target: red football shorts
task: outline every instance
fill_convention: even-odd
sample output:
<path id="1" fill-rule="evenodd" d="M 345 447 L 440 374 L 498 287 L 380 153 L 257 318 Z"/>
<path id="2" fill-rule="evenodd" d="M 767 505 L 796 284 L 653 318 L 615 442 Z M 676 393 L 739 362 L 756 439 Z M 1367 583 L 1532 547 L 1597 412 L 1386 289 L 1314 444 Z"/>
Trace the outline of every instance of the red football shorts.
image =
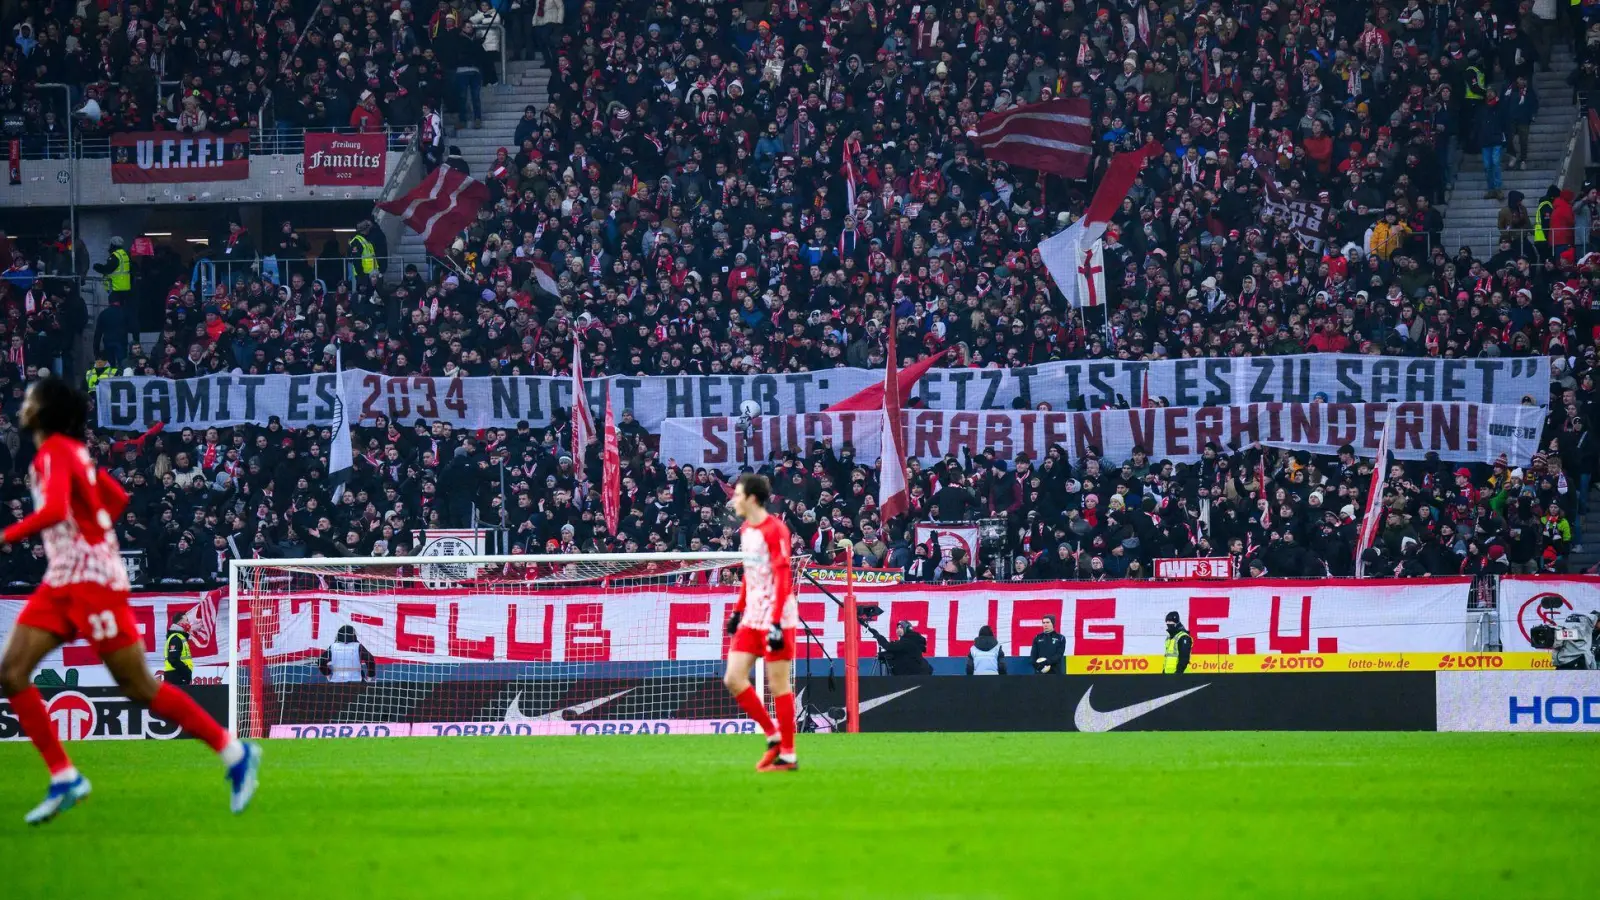
<path id="1" fill-rule="evenodd" d="M 138 627 L 127 601 L 129 593 L 97 584 L 85 582 L 58 586 L 42 585 L 31 595 L 16 623 L 41 629 L 70 642 L 79 638 L 88 640 L 102 658 L 121 649 L 142 642 Z"/>
<path id="2" fill-rule="evenodd" d="M 730 644 L 729 653 L 738 652 L 753 654 L 769 661 L 791 661 L 795 658 L 796 636 L 797 628 L 788 628 L 783 630 L 785 644 L 782 650 L 773 651 L 768 647 L 766 631 L 753 628 L 739 627 Z"/>

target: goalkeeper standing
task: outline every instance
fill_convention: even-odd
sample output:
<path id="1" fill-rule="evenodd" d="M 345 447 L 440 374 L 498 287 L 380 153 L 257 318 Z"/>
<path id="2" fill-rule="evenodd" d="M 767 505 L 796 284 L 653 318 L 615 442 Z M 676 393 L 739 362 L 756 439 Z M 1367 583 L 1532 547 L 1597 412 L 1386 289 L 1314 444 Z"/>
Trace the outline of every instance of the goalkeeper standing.
<path id="1" fill-rule="evenodd" d="M 761 727 L 767 739 L 767 749 L 756 769 L 761 772 L 797 770 L 794 739 L 797 718 L 790 677 L 799 615 L 789 562 L 790 532 L 780 519 L 765 510 L 772 490 L 766 477 L 747 473 L 738 478 L 732 497 L 733 510 L 745 520 L 739 535 L 744 568 L 738 603 L 726 626 L 731 640 L 724 683 L 742 709 Z M 749 675 L 758 657 L 765 659 L 767 683 L 772 690 L 777 721 L 776 727 L 751 683 Z"/>

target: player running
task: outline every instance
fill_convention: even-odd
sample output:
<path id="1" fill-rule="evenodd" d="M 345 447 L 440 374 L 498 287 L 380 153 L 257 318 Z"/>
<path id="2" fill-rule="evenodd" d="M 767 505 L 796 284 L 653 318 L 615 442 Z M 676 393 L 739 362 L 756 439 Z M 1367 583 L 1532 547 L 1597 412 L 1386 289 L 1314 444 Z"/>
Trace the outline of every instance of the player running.
<path id="1" fill-rule="evenodd" d="M 43 657 L 63 644 L 82 637 L 90 642 L 127 697 L 206 742 L 222 758 L 231 787 L 231 810 L 242 813 L 255 791 L 261 753 L 258 745 L 239 742 L 178 687 L 155 680 L 149 669 L 137 626 L 128 604 L 129 585 L 113 526 L 129 500 L 118 482 L 94 464 L 81 439 L 86 427 L 86 398 L 61 379 L 48 376 L 29 387 L 18 418 L 22 427 L 31 431 L 38 449 L 30 473 L 35 512 L 6 529 L 0 539 L 13 543 L 41 533 L 48 556 L 47 571 L 18 618 L 0 659 L 0 691 L 10 702 L 19 723 L 49 767 L 51 782 L 46 798 L 24 818 L 29 825 L 44 823 L 89 796 L 91 784 L 71 763 L 49 718 L 43 698 L 28 678 Z"/>
<path id="2" fill-rule="evenodd" d="M 737 606 L 726 626 L 731 638 L 724 683 L 745 713 L 763 729 L 768 747 L 756 769 L 761 772 L 797 770 L 794 740 L 796 724 L 795 703 L 791 682 L 798 613 L 790 565 L 790 532 L 781 520 L 765 511 L 772 491 L 766 477 L 746 473 L 737 480 L 732 497 L 733 510 L 745 520 L 739 535 L 744 569 Z M 758 657 L 764 657 L 767 682 L 773 693 L 777 721 L 776 726 L 751 683 L 749 674 Z"/>

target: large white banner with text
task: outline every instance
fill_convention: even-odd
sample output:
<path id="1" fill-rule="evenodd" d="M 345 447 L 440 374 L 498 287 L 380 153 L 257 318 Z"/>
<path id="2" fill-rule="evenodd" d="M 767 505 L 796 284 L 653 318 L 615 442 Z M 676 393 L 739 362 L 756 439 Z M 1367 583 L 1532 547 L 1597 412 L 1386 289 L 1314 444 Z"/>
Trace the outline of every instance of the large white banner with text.
<path id="1" fill-rule="evenodd" d="M 190 648 L 195 670 L 193 684 L 224 684 L 228 659 L 226 652 L 229 609 L 226 593 L 221 591 L 175 595 L 139 594 L 129 599 L 152 673 L 163 670 L 165 637 L 173 616 L 180 612 L 188 613 L 191 622 Z M 43 676 L 44 683 L 84 687 L 111 686 L 115 683 L 89 644 L 80 640 L 63 646 L 46 655 L 33 674 L 36 681 Z M 24 597 L 0 597 L 0 647 L 4 644 L 26 601 Z"/>
<path id="2" fill-rule="evenodd" d="M 1425 401 L 1517 405 L 1530 396 L 1536 405 L 1548 404 L 1550 365 L 1546 357 L 1453 360 L 1334 354 L 1308 354 L 1291 356 L 1140 361 L 1065 361 L 1013 369 L 930 369 L 910 394 L 929 409 L 981 411 L 1048 406 L 1061 411 L 1077 403 L 1090 410 L 1153 397 L 1176 407 L 1225 407 L 1245 404 L 1311 402 L 1321 394 L 1332 403 Z M 373 424 L 380 416 L 409 424 L 418 418 L 467 428 L 512 427 L 524 420 L 540 428 L 571 406 L 571 383 L 568 377 L 504 376 L 457 378 L 387 375 L 347 369 L 342 384 L 334 373 L 299 375 L 222 374 L 182 380 L 142 377 L 102 379 L 96 386 L 98 425 L 108 429 L 144 431 L 159 421 L 175 428 L 261 423 L 276 415 L 290 428 L 331 424 L 341 402 L 352 424 Z M 601 415 L 608 385 L 615 390 L 619 409 L 631 409 L 646 429 L 656 433 L 667 419 L 737 416 L 744 400 L 755 400 L 767 416 L 814 413 L 884 379 L 881 370 L 838 368 L 776 375 L 618 376 L 587 378 L 590 405 Z"/>
<path id="3" fill-rule="evenodd" d="M 989 625 L 1009 654 L 1026 654 L 1046 615 L 1055 617 L 1071 655 L 1127 656 L 1161 654 L 1166 613 L 1177 610 L 1191 631 L 1195 655 L 1417 652 L 1467 651 L 1466 604 L 1469 578 L 1354 582 L 1272 580 L 1178 586 L 1131 583 L 991 583 L 956 586 L 857 587 L 859 600 L 883 607 L 878 626 L 909 619 L 928 640 L 930 656 L 964 656 L 982 625 Z M 266 663 L 312 663 L 345 624 L 353 626 L 361 643 L 381 661 L 576 663 L 623 661 L 715 660 L 725 655 L 727 639 L 722 627 L 737 600 L 735 587 L 662 588 L 621 592 L 505 590 L 466 597 L 457 592 L 376 595 L 304 594 L 263 602 L 253 611 L 241 610 L 241 653 L 248 657 L 259 638 Z M 830 657 L 842 653 L 845 631 L 840 609 L 818 593 L 801 588 L 800 612 Z M 802 638 L 802 652 L 820 657 L 822 650 Z"/>
<path id="4" fill-rule="evenodd" d="M 990 447 L 1006 462 L 1025 451 L 1037 462 L 1051 445 L 1061 445 L 1075 462 L 1096 446 L 1104 457 L 1119 462 L 1130 457 L 1135 446 L 1143 446 L 1153 459 L 1184 463 L 1199 460 L 1207 443 L 1216 443 L 1226 451 L 1256 443 L 1333 455 L 1345 444 L 1352 444 L 1360 456 L 1374 457 L 1387 419 L 1395 417 L 1392 450 L 1398 459 L 1421 459 L 1433 451 L 1446 461 L 1491 463 L 1503 454 L 1511 465 L 1528 465 L 1535 451 L 1546 412 L 1538 407 L 1422 402 L 1393 404 L 1267 403 L 1227 407 L 1119 409 L 1079 412 L 906 410 L 901 414 L 909 453 L 925 463 Z M 746 423 L 727 417 L 669 420 L 663 425 L 660 456 L 674 462 L 734 473 L 746 464 L 758 466 L 786 450 L 806 453 L 814 441 L 831 441 L 835 451 L 848 442 L 855 448 L 857 460 L 871 463 L 881 456 L 883 416 L 877 411 L 757 417 Z"/>

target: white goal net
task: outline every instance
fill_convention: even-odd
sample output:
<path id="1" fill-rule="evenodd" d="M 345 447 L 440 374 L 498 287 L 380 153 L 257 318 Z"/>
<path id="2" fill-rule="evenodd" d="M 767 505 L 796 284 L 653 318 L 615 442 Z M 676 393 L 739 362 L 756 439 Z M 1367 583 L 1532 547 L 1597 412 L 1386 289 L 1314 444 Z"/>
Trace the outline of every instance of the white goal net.
<path id="1" fill-rule="evenodd" d="M 738 553 L 561 556 L 455 557 L 446 562 L 418 559 L 235 560 L 231 574 L 234 723 L 242 733 L 259 737 L 538 735 L 751 732 L 754 728 L 720 684 L 727 643 L 724 625 L 737 600 Z"/>

